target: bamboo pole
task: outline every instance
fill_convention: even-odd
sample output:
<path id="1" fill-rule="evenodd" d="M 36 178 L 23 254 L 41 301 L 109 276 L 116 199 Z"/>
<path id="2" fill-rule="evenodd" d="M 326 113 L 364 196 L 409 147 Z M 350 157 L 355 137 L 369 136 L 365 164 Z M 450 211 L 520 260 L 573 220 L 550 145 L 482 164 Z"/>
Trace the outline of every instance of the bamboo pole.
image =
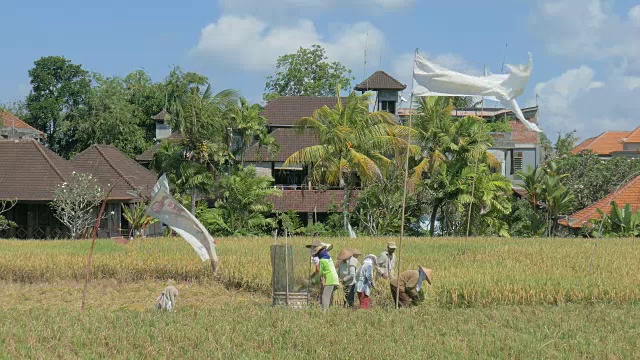
<path id="1" fill-rule="evenodd" d="M 81 306 L 81 312 L 84 311 L 88 286 L 90 280 L 91 272 L 92 257 L 94 250 L 98 231 L 103 213 L 104 213 L 109 196 L 115 187 L 123 178 L 121 177 L 113 184 L 109 190 L 105 195 L 99 212 L 96 221 L 94 228 L 92 241 L 89 253 L 87 262 L 86 275 Z"/>
<path id="2" fill-rule="evenodd" d="M 409 128 L 407 140 L 407 148 L 405 160 L 403 194 L 401 220 L 401 232 L 398 247 L 398 252 L 397 257 L 398 261 L 397 268 L 397 276 L 399 280 L 401 265 L 401 256 L 404 234 L 405 226 L 406 204 L 406 198 L 408 183 L 408 172 L 411 140 L 412 124 L 413 86 L 413 81 L 412 81 L 411 90 L 409 114 L 409 122 L 408 126 Z M 395 306 L 397 310 L 399 307 L 399 286 L 396 286 L 396 297 Z M 412 78 L 413 80 L 413 74 L 415 70 L 415 60 L 419 49 L 415 49 L 412 73 Z M 390 272 L 389 279 L 391 282 L 392 276 Z"/>

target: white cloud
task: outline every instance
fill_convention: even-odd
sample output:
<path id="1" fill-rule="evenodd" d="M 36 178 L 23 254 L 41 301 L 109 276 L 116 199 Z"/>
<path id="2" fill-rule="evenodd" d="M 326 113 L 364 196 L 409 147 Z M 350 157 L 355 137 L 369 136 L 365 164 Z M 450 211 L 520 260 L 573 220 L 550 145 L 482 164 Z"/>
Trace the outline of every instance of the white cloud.
<path id="1" fill-rule="evenodd" d="M 584 65 L 578 68 L 568 70 L 559 76 L 553 78 L 546 82 L 538 83 L 535 87 L 535 93 L 540 96 L 539 108 L 541 124 L 546 134 L 553 139 L 558 132 L 565 133 L 575 129 L 582 138 L 592 136 L 607 130 L 631 130 L 640 125 L 640 119 L 637 115 L 640 110 L 640 104 L 632 99 L 640 96 L 640 78 L 636 82 L 621 74 L 609 74 L 605 81 L 595 81 L 596 74 L 594 70 L 588 66 Z"/>
<path id="2" fill-rule="evenodd" d="M 640 25 L 640 5 L 636 5 L 630 9 L 628 13 L 628 17 L 631 22 L 636 25 Z"/>
<path id="3" fill-rule="evenodd" d="M 596 60 L 608 60 L 633 59 L 640 60 L 640 44 L 637 40 L 640 36 L 640 6 L 636 6 L 628 10 L 627 20 L 616 13 L 613 4 L 613 0 L 539 0 L 537 8 L 531 19 L 532 29 L 544 42 L 548 49 L 552 54 Z"/>
<path id="4" fill-rule="evenodd" d="M 273 26 L 253 16 L 224 15 L 215 22 L 208 25 L 202 29 L 199 41 L 193 52 L 198 56 L 208 61 L 212 61 L 226 66 L 235 70 L 263 72 L 272 72 L 278 56 L 294 52 L 300 47 L 309 47 L 314 44 L 318 44 L 324 47 L 330 60 L 336 60 L 351 68 L 357 79 L 360 75 L 364 60 L 365 44 L 368 44 L 368 49 L 371 54 L 379 54 L 383 49 L 385 41 L 384 33 L 368 22 L 361 22 L 350 25 L 335 25 L 328 30 L 329 36 L 324 36 L 318 32 L 312 21 L 303 19 L 293 22 L 286 26 Z"/>
<path id="5" fill-rule="evenodd" d="M 582 137 L 592 136 L 606 130 L 630 130 L 640 125 L 640 104 L 637 100 L 640 95 L 640 41 L 640 4 L 618 13 L 613 0 L 538 0 L 538 5 L 531 19 L 532 30 L 538 35 L 551 54 L 576 59 L 587 65 L 565 71 L 562 75 L 553 78 L 536 86 L 536 92 L 541 96 L 540 111 L 541 124 L 550 137 L 559 131 L 565 132 L 576 129 Z M 597 80 L 593 69 L 599 69 Z"/>

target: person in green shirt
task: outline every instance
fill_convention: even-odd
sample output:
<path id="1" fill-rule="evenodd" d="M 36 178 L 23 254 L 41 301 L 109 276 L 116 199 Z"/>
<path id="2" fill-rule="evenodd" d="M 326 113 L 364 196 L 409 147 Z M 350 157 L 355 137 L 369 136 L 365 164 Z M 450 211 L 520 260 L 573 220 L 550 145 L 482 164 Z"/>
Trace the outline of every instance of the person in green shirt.
<path id="1" fill-rule="evenodd" d="M 339 278 L 333 261 L 326 249 L 326 246 L 322 245 L 314 247 L 313 255 L 319 259 L 318 272 L 322 282 L 323 288 L 321 298 L 321 304 L 323 311 L 326 311 L 328 307 L 332 304 L 333 294 L 336 288 L 339 284 Z"/>

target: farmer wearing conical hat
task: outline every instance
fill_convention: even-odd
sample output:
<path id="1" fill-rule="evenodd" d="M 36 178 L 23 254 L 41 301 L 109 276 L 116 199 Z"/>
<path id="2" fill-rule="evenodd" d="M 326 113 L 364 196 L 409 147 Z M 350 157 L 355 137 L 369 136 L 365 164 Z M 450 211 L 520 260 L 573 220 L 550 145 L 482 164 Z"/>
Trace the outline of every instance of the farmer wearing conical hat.
<path id="1" fill-rule="evenodd" d="M 319 262 L 317 270 L 321 279 L 323 287 L 321 298 L 321 304 L 323 311 L 326 311 L 328 307 L 332 304 L 333 294 L 336 288 L 339 284 L 339 278 L 332 259 L 327 250 L 327 246 L 323 245 L 318 245 L 312 249 L 312 256 L 318 258 Z"/>
<path id="2" fill-rule="evenodd" d="M 398 304 L 401 307 L 406 307 L 418 305 L 425 299 L 424 292 L 423 281 L 426 280 L 428 284 L 432 284 L 432 270 L 419 266 L 417 270 L 409 270 L 401 273 L 399 277 L 393 278 L 390 282 L 390 290 L 395 304 L 397 294 L 399 299 Z"/>
<path id="3" fill-rule="evenodd" d="M 358 265 L 358 261 L 354 255 L 353 251 L 346 249 L 342 249 L 337 257 L 338 263 L 338 274 L 340 282 L 344 290 L 345 296 L 345 306 L 349 307 L 353 307 L 355 298 L 355 277 Z"/>
<path id="4" fill-rule="evenodd" d="M 396 249 L 396 242 L 388 242 L 386 251 L 383 251 L 377 259 L 376 268 L 376 279 L 379 279 L 381 277 L 385 279 L 391 279 L 394 275 L 393 271 L 395 263 L 395 258 L 394 253 Z"/>

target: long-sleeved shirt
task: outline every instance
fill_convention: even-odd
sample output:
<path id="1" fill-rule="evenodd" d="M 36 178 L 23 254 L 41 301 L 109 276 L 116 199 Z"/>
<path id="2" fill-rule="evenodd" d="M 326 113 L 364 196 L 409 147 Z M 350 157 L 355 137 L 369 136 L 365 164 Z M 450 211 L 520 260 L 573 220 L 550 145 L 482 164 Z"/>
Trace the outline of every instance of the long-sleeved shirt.
<path id="1" fill-rule="evenodd" d="M 387 251 L 383 251 L 377 259 L 376 266 L 376 278 L 382 277 L 389 279 L 393 277 L 393 273 L 395 262 L 395 256 Z"/>
<path id="2" fill-rule="evenodd" d="M 355 284 L 356 280 L 356 273 L 358 261 L 355 257 L 351 257 L 345 261 L 341 261 L 337 269 L 339 278 L 343 285 L 344 286 L 351 286 Z"/>
<path id="3" fill-rule="evenodd" d="M 358 271 L 356 275 L 356 291 L 359 292 L 365 293 L 365 295 L 370 296 L 371 289 L 374 287 L 373 270 L 373 263 L 368 261 L 364 261 L 362 267 Z"/>
<path id="4" fill-rule="evenodd" d="M 334 285 L 338 285 L 339 283 L 338 275 L 335 268 L 333 261 L 329 258 L 330 259 L 320 259 L 319 266 L 319 272 L 321 277 L 324 281 L 324 286 Z"/>

